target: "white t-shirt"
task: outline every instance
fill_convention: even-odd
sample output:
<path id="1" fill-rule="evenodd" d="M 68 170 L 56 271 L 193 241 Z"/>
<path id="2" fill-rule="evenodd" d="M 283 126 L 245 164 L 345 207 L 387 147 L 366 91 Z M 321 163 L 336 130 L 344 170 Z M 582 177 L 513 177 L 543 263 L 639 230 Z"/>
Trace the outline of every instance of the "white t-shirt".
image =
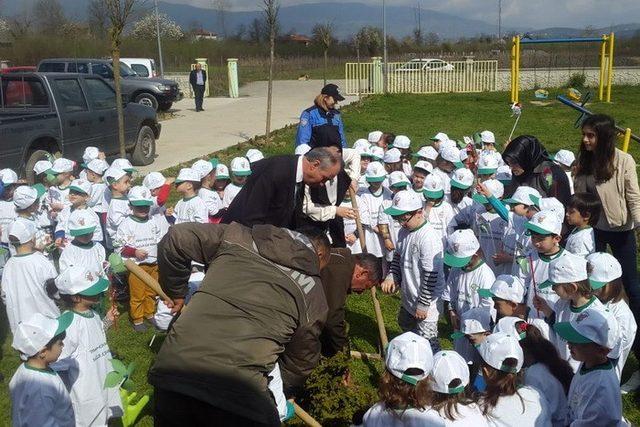
<path id="1" fill-rule="evenodd" d="M 620 342 L 618 361 L 615 368 L 619 379 L 621 378 L 622 371 L 634 342 L 637 328 L 637 324 L 635 320 L 634 316 L 626 302 L 621 300 L 615 303 L 611 302 L 604 305 L 607 310 L 612 314 L 618 323 L 619 328 Z"/>
<path id="2" fill-rule="evenodd" d="M 566 394 L 563 386 L 557 378 L 553 376 L 546 366 L 541 363 L 536 363 L 524 369 L 524 384 L 537 390 L 541 396 L 546 398 L 550 414 L 553 427 L 563 427 L 567 426 L 568 407 Z"/>
<path id="3" fill-rule="evenodd" d="M 483 427 L 488 425 L 478 406 L 474 404 L 466 405 L 457 405 L 457 414 L 454 420 L 450 420 L 440 413 L 431 408 L 419 409 L 412 408 L 404 410 L 387 410 L 383 403 L 377 403 L 366 412 L 363 419 L 363 427 L 441 427 L 448 426 Z"/>
<path id="4" fill-rule="evenodd" d="M 369 187 L 359 192 L 360 204 L 358 205 L 364 230 L 366 246 L 369 253 L 379 258 L 384 255 L 384 245 L 380 234 L 374 231 L 378 224 L 378 216 L 380 211 L 380 207 L 386 199 L 387 201 L 392 199 L 392 194 L 389 190 L 382 188 L 375 194 L 371 192 Z"/>
<path id="5" fill-rule="evenodd" d="M 509 396 L 503 396 L 498 399 L 496 406 L 489 411 L 486 417 L 489 426 L 500 427 L 547 427 L 551 426 L 551 415 L 549 412 L 546 399 L 541 396 L 539 392 L 532 388 L 527 386 L 518 387 L 517 393 Z"/>
<path id="6" fill-rule="evenodd" d="M 140 261 L 134 257 L 130 259 L 137 263 L 144 263 L 153 264 L 157 263 L 157 247 L 159 242 L 169 229 L 169 225 L 164 216 L 156 215 L 145 221 L 132 215 L 123 220 L 118 228 L 114 242 L 114 247 L 120 254 L 125 246 L 147 251 L 148 255 L 145 259 Z M 124 255 L 123 258 L 128 259 Z"/>
<path id="7" fill-rule="evenodd" d="M 59 268 L 61 272 L 74 265 L 82 266 L 91 272 L 96 276 L 103 276 L 106 257 L 105 250 L 101 243 L 97 242 L 91 242 L 86 245 L 71 241 L 65 248 L 59 259 Z"/>
<path id="8" fill-rule="evenodd" d="M 199 197 L 203 199 L 208 209 L 208 215 L 213 216 L 217 214 L 219 210 L 223 208 L 223 202 L 216 190 L 212 190 L 205 188 L 200 188 L 198 193 Z"/>
<path id="9" fill-rule="evenodd" d="M 567 253 L 562 247 L 559 252 L 551 256 L 540 255 L 537 251 L 533 251 L 530 256 L 532 261 L 525 259 L 525 270 L 520 269 L 520 277 L 524 282 L 527 292 L 526 302 L 530 309 L 530 316 L 536 318 L 544 318 L 544 313 L 537 311 L 533 305 L 533 299 L 536 294 L 547 302 L 548 306 L 552 308 L 559 299 L 558 295 L 554 292 L 551 286 L 542 289 L 538 286 L 548 280 L 549 263 L 553 260 L 563 256 Z M 533 277 L 535 280 L 535 290 L 534 287 L 534 279 L 532 281 L 531 266 L 533 266 Z"/>
<path id="10" fill-rule="evenodd" d="M 392 206 L 392 199 L 384 199 L 379 209 L 378 216 L 378 224 L 387 225 L 389 230 L 390 238 L 395 248 L 396 247 L 398 239 L 399 232 L 402 227 L 398 221 L 394 220 L 392 216 L 383 211 L 387 209 Z M 395 250 L 389 251 L 385 249 L 386 257 L 387 261 L 392 261 Z"/>
<path id="11" fill-rule="evenodd" d="M 106 205 L 104 204 L 105 194 L 106 189 L 107 191 L 107 186 L 104 182 L 92 183 L 90 194 L 90 199 L 88 202 L 88 206 L 92 209 L 98 214 L 108 212 L 108 204 Z"/>
<path id="12" fill-rule="evenodd" d="M 106 244 L 107 248 L 112 249 L 117 230 L 122 221 L 132 213 L 129 204 L 127 197 L 118 197 L 120 198 L 111 197 L 111 198 L 107 215 L 106 226 L 107 235 Z"/>
<path id="13" fill-rule="evenodd" d="M 441 179 L 444 184 L 444 192 L 447 196 L 451 191 L 451 187 L 450 183 L 451 179 L 450 174 L 442 170 L 437 167 L 434 167 L 433 171 L 431 172 L 432 174 L 437 176 Z"/>
<path id="14" fill-rule="evenodd" d="M 590 254 L 595 252 L 595 237 L 593 228 L 589 227 L 581 229 L 576 228 L 572 231 L 567 238 L 565 248 L 568 251 L 573 254 L 585 257 Z"/>
<path id="15" fill-rule="evenodd" d="M 451 203 L 453 208 L 454 212 L 456 215 L 464 209 L 472 205 L 473 204 L 473 200 L 469 197 L 465 195 L 459 203 L 454 205 L 455 204 Z"/>
<path id="16" fill-rule="evenodd" d="M 70 191 L 68 185 L 67 187 L 51 186 L 48 190 L 47 197 L 46 199 L 48 204 L 51 205 L 55 203 L 61 203 L 65 206 L 70 206 L 71 204 L 69 197 L 69 193 Z"/>
<path id="17" fill-rule="evenodd" d="M 121 399 L 117 388 L 104 388 L 106 375 L 114 369 L 110 362 L 112 356 L 107 343 L 102 321 L 97 313 L 93 311 L 82 313 L 74 312 L 74 319 L 66 331 L 63 350 L 58 361 L 52 364 L 52 368 L 59 372 L 66 384 L 70 384 L 70 395 L 76 419 L 77 426 L 106 425 L 109 418 L 121 416 L 122 410 Z"/>
<path id="18" fill-rule="evenodd" d="M 443 301 L 449 301 L 460 317 L 471 308 L 481 307 L 485 307 L 493 313 L 493 298 L 481 298 L 477 290 L 482 289 L 490 289 L 495 279 L 495 275 L 486 263 L 483 262 L 471 270 L 467 271 L 461 268 L 451 268 L 442 296 Z"/>
<path id="19" fill-rule="evenodd" d="M 57 273 L 52 263 L 41 252 L 36 252 L 29 254 L 12 256 L 7 262 L 3 271 L 0 294 L 6 307 L 8 320 L 12 334 L 19 322 L 27 320 L 35 313 L 40 313 L 49 317 L 56 318 L 61 314 L 53 299 L 48 296 L 45 287 L 45 282 L 49 279 L 57 277 Z"/>
<path id="20" fill-rule="evenodd" d="M 439 204 L 431 207 L 425 207 L 425 212 L 428 212 L 427 218 L 429 222 L 441 236 L 443 241 L 443 248 L 446 244 L 447 236 L 451 234 L 455 229 L 456 223 L 454 218 L 455 213 L 450 203 L 444 198 Z"/>
<path id="21" fill-rule="evenodd" d="M 196 195 L 187 199 L 184 198 L 178 201 L 174 209 L 175 224 L 190 222 L 203 223 L 208 223 L 209 219 L 208 208 L 203 199 Z"/>
<path id="22" fill-rule="evenodd" d="M 64 238 L 68 241 L 72 239 L 68 225 L 69 220 L 72 210 L 71 206 L 65 206 L 59 213 L 57 218 L 56 233 L 64 230 L 65 236 Z M 102 229 L 100 225 L 100 219 L 94 209 L 86 208 L 86 209 L 93 214 L 95 221 L 97 225 L 93 234 L 92 241 L 100 242 L 104 239 Z"/>
<path id="23" fill-rule="evenodd" d="M 43 370 L 29 367 L 25 364 L 21 364 L 16 371 L 9 384 L 12 412 L 12 425 L 16 427 L 75 427 L 74 413 L 69 394 L 63 382 L 57 373 L 51 369 Z"/>
<path id="24" fill-rule="evenodd" d="M 353 244 L 347 243 L 347 247 L 351 250 L 352 254 L 358 254 L 362 253 L 360 241 L 357 235 L 357 225 L 355 219 L 343 218 L 344 225 L 344 229 L 345 237 L 351 234 L 357 236 Z M 351 208 L 352 204 L 350 200 L 344 199 L 340 206 L 345 207 Z M 359 207 L 361 202 L 359 196 L 356 195 L 357 204 Z"/>
<path id="25" fill-rule="evenodd" d="M 619 380 L 615 372 L 612 362 L 607 363 L 590 370 L 579 368 L 572 380 L 568 396 L 569 414 L 569 422 L 571 427 L 618 426 L 626 426 L 622 419 L 622 405 Z"/>
<path id="26" fill-rule="evenodd" d="M 228 208 L 231 204 L 234 199 L 241 190 L 243 188 L 240 186 L 238 186 L 232 182 L 225 187 L 224 194 L 222 201 L 223 208 Z"/>
<path id="27" fill-rule="evenodd" d="M 17 217 L 15 206 L 12 200 L 8 201 L 0 200 L 0 230 L 1 234 L 0 238 L 0 242 L 8 246 L 9 240 L 9 228 L 14 221 Z"/>

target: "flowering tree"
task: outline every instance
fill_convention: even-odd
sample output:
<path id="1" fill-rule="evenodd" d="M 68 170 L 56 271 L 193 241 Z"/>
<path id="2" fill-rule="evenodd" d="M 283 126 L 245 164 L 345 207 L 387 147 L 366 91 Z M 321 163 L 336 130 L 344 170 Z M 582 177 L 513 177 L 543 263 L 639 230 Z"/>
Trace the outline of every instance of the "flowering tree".
<path id="1" fill-rule="evenodd" d="M 132 35 L 137 38 L 148 39 L 154 39 L 157 37 L 156 32 L 156 16 L 154 12 L 145 16 L 141 19 L 133 24 Z M 167 39 L 178 40 L 184 37 L 184 33 L 179 25 L 173 21 L 165 14 L 159 14 L 160 34 L 161 38 Z"/>

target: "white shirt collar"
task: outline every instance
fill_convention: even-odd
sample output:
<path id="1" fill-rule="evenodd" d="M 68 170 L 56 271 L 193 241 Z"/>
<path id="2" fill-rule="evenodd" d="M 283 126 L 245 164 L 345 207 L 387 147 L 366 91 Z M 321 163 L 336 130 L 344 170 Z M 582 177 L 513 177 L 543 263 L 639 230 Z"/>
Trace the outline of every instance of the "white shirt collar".
<path id="1" fill-rule="evenodd" d="M 296 172 L 296 184 L 299 183 L 303 182 L 303 157 L 305 156 L 300 155 L 299 157 L 298 155 L 298 160 Z"/>

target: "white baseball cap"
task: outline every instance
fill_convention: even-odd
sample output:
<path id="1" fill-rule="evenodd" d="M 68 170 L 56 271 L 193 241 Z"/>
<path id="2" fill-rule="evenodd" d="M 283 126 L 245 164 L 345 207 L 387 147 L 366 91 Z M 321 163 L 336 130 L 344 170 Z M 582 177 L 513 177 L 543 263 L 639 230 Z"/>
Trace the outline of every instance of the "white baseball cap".
<path id="1" fill-rule="evenodd" d="M 206 160 L 200 159 L 199 159 L 190 167 L 199 173 L 200 179 L 202 179 L 208 175 L 213 171 L 214 171 L 215 167 L 212 162 Z"/>
<path id="2" fill-rule="evenodd" d="M 159 172 L 151 172 L 145 176 L 143 180 L 143 185 L 149 189 L 149 190 L 153 190 L 162 187 L 166 182 L 165 177 Z"/>
<path id="3" fill-rule="evenodd" d="M 0 170 L 0 181 L 5 185 L 7 185 L 16 184 L 18 180 L 18 176 L 16 172 L 11 169 L 7 168 Z"/>
<path id="4" fill-rule="evenodd" d="M 500 332 L 509 334 L 510 335 L 516 337 L 519 341 L 526 338 L 526 328 L 527 322 L 521 318 L 509 316 L 505 316 L 499 320 L 494 328 L 493 332 L 496 333 Z M 524 329 L 520 329 L 523 327 L 520 325 L 524 325 Z"/>
<path id="5" fill-rule="evenodd" d="M 570 322 L 559 322 L 553 325 L 554 331 L 567 342 L 581 344 L 594 343 L 609 349 L 613 349 L 616 345 L 619 339 L 619 326 L 613 315 L 609 311 L 595 308 L 588 308 L 575 316 Z"/>
<path id="6" fill-rule="evenodd" d="M 40 160 L 34 164 L 33 170 L 37 176 L 38 175 L 45 173 L 51 169 L 53 165 L 49 160 Z"/>
<path id="7" fill-rule="evenodd" d="M 219 163 L 216 167 L 216 179 L 218 180 L 225 179 L 229 179 L 229 171 L 227 166 L 221 163 Z"/>
<path id="8" fill-rule="evenodd" d="M 294 155 L 303 155 L 310 151 L 311 149 L 311 147 L 307 144 L 302 144 L 295 147 Z M 354 148 L 357 150 L 358 150 L 358 148 Z"/>
<path id="9" fill-rule="evenodd" d="M 500 181 L 500 182 L 507 183 L 511 181 L 512 179 L 512 173 L 511 168 L 507 165 L 502 165 L 497 168 L 496 173 L 496 179 Z"/>
<path id="10" fill-rule="evenodd" d="M 74 179 L 71 183 L 69 187 L 70 190 L 88 195 L 91 193 L 91 188 L 92 186 L 90 182 L 86 180 L 82 179 Z"/>
<path id="11" fill-rule="evenodd" d="M 557 216 L 560 223 L 564 222 L 565 214 L 565 209 L 563 204 L 559 200 L 554 197 L 540 198 L 542 197 L 530 196 L 531 200 L 533 201 L 535 206 L 541 211 L 548 211 L 552 212 Z"/>
<path id="12" fill-rule="evenodd" d="M 466 149 L 460 149 L 459 151 L 459 155 L 460 161 L 464 163 L 468 158 L 469 157 L 468 153 Z"/>
<path id="13" fill-rule="evenodd" d="M 456 157 L 459 159 L 460 157 L 457 142 L 454 140 L 448 139 L 450 140 L 445 140 L 440 143 L 439 149 L 438 150 L 441 154 L 443 150 L 451 148 L 455 148 L 457 151 Z"/>
<path id="14" fill-rule="evenodd" d="M 150 191 L 147 187 L 143 186 L 135 186 L 130 189 L 127 195 L 129 202 L 132 206 L 152 206 L 154 203 L 154 199 Z"/>
<path id="15" fill-rule="evenodd" d="M 396 377 L 406 382 L 414 385 L 428 376 L 433 365 L 433 356 L 430 344 L 428 340 L 412 332 L 406 332 L 396 337 L 389 342 L 386 353 L 385 364 L 388 371 Z M 410 375 L 405 372 L 410 369 L 422 371 L 420 373 Z"/>
<path id="16" fill-rule="evenodd" d="M 531 232 L 544 235 L 561 235 L 562 225 L 562 221 L 560 221 L 556 213 L 544 210 L 534 214 L 532 218 L 525 223 L 525 228 Z"/>
<path id="17" fill-rule="evenodd" d="M 444 141 L 449 140 L 449 138 L 447 134 L 442 132 L 438 132 L 436 135 L 431 138 L 429 138 L 433 141 L 439 141 L 443 142 Z"/>
<path id="18" fill-rule="evenodd" d="M 363 138 L 358 138 L 354 143 L 352 147 L 353 149 L 357 150 L 361 153 L 367 151 L 370 146 L 370 144 L 368 140 Z M 303 144 L 301 145 L 305 145 L 307 144 Z"/>
<path id="19" fill-rule="evenodd" d="M 111 167 L 114 167 L 119 168 L 125 171 L 125 172 L 132 173 L 136 171 L 136 169 L 134 168 L 129 160 L 125 158 L 117 158 L 112 162 Z"/>
<path id="20" fill-rule="evenodd" d="M 53 174 L 65 173 L 72 172 L 75 166 L 75 162 L 71 160 L 64 158 L 59 158 L 54 160 L 50 173 Z"/>
<path id="21" fill-rule="evenodd" d="M 559 164 L 563 165 L 567 167 L 571 167 L 576 159 L 575 154 L 571 151 L 563 149 L 557 152 L 553 157 L 553 161 Z"/>
<path id="22" fill-rule="evenodd" d="M 439 199 L 444 197 L 444 183 L 440 177 L 434 174 L 429 174 L 424 180 L 423 188 L 423 192 L 426 198 L 435 199 Z"/>
<path id="23" fill-rule="evenodd" d="M 445 394 L 458 394 L 464 391 L 469 382 L 469 368 L 467 362 L 457 352 L 449 350 L 444 350 L 437 353 L 433 357 L 433 366 L 429 378 L 430 386 L 433 391 Z M 460 384 L 454 388 L 449 386 L 454 380 L 459 380 Z"/>
<path id="24" fill-rule="evenodd" d="M 369 153 L 373 160 L 378 161 L 382 161 L 385 155 L 384 149 L 381 147 L 375 146 L 371 146 L 369 150 Z"/>
<path id="25" fill-rule="evenodd" d="M 379 131 L 373 131 L 368 134 L 368 142 L 370 142 L 372 144 L 376 144 L 382 138 L 383 134 L 383 132 Z"/>
<path id="26" fill-rule="evenodd" d="M 484 298 L 497 298 L 508 301 L 514 302 L 519 304 L 523 302 L 526 292 L 526 288 L 521 278 L 511 275 L 499 275 L 489 289 L 483 288 L 478 290 L 479 295 Z"/>
<path id="27" fill-rule="evenodd" d="M 395 194 L 392 202 L 392 206 L 384 210 L 385 213 L 392 216 L 396 216 L 405 214 L 409 212 L 414 212 L 423 208 L 422 196 L 412 190 L 403 190 Z"/>
<path id="28" fill-rule="evenodd" d="M 501 182 L 496 179 L 489 179 L 483 182 L 483 183 L 495 198 L 499 199 L 503 198 L 504 193 L 504 186 Z M 485 204 L 489 203 L 487 198 L 483 195 L 479 193 L 474 193 L 471 198 L 478 203 Z"/>
<path id="29" fill-rule="evenodd" d="M 105 171 L 109 168 L 109 165 L 105 160 L 96 158 L 88 162 L 85 167 L 89 170 L 99 175 L 103 175 Z"/>
<path id="30" fill-rule="evenodd" d="M 61 294 L 70 295 L 97 296 L 106 290 L 109 285 L 108 279 L 103 276 L 99 276 L 92 272 L 83 266 L 75 265 L 68 268 L 56 277 L 55 282 L 56 286 Z"/>
<path id="31" fill-rule="evenodd" d="M 403 149 L 408 149 L 410 146 L 411 142 L 410 140 L 407 136 L 403 135 L 397 135 L 394 140 L 393 145 L 394 148 Z"/>
<path id="32" fill-rule="evenodd" d="M 444 256 L 444 263 L 451 267 L 463 267 L 469 264 L 472 257 L 480 248 L 479 242 L 472 229 L 460 229 L 451 233 L 447 239 L 447 249 Z"/>
<path id="33" fill-rule="evenodd" d="M 470 188 L 473 184 L 474 180 L 474 176 L 472 172 L 468 169 L 464 168 L 454 170 L 451 179 L 451 186 L 459 189 L 466 190 Z"/>
<path id="34" fill-rule="evenodd" d="M 479 156 L 478 163 L 478 175 L 490 175 L 496 173 L 497 169 L 499 165 L 499 161 L 497 157 L 492 154 L 492 152 L 486 151 Z"/>
<path id="35" fill-rule="evenodd" d="M 365 177 L 367 182 L 382 182 L 387 177 L 387 173 L 384 167 L 381 163 L 377 162 L 371 162 L 367 167 L 365 173 Z"/>
<path id="36" fill-rule="evenodd" d="M 389 188 L 403 188 L 411 184 L 404 172 L 400 171 L 393 171 L 389 176 Z"/>
<path id="37" fill-rule="evenodd" d="M 491 312 L 489 308 L 483 307 L 474 307 L 463 313 L 461 317 L 460 330 L 451 334 L 451 339 L 459 339 L 471 334 L 487 332 L 491 332 Z"/>
<path id="38" fill-rule="evenodd" d="M 440 156 L 445 160 L 453 163 L 456 168 L 463 168 L 464 166 L 460 160 L 459 149 L 454 146 L 452 147 L 445 147 L 440 150 Z"/>
<path id="39" fill-rule="evenodd" d="M 480 138 L 482 143 L 486 143 L 495 144 L 496 140 L 495 141 L 495 136 L 493 132 L 488 130 L 483 130 L 485 131 L 480 132 Z"/>
<path id="40" fill-rule="evenodd" d="M 99 149 L 96 147 L 90 146 L 85 148 L 84 152 L 82 157 L 83 161 L 82 167 L 87 167 L 88 163 L 93 160 L 98 158 L 98 157 L 100 153 Z"/>
<path id="41" fill-rule="evenodd" d="M 421 160 L 417 162 L 416 163 L 413 167 L 414 171 L 416 169 L 421 169 L 427 172 L 427 173 L 431 173 L 433 170 L 433 166 L 430 162 L 422 160 Z"/>
<path id="42" fill-rule="evenodd" d="M 103 177 L 107 183 L 112 184 L 110 183 L 116 182 L 126 175 L 127 175 L 127 172 L 119 168 L 112 165 L 104 172 Z"/>
<path id="43" fill-rule="evenodd" d="M 589 279 L 588 278 L 587 267 L 587 260 L 583 257 L 567 252 L 562 256 L 551 260 L 549 264 L 548 275 L 548 279 L 539 285 L 540 290 L 557 284 L 574 283 Z"/>
<path id="44" fill-rule="evenodd" d="M 250 148 L 247 152 L 245 156 L 249 161 L 251 163 L 264 159 L 264 154 L 259 150 L 254 148 Z"/>
<path id="45" fill-rule="evenodd" d="M 429 160 L 434 160 L 437 158 L 438 154 L 437 150 L 434 147 L 430 146 L 424 146 L 419 149 L 417 153 L 413 154 L 413 157 L 418 158 L 425 158 Z"/>
<path id="46" fill-rule="evenodd" d="M 68 223 L 69 233 L 72 237 L 81 236 L 95 232 L 95 231 L 98 226 L 95 213 L 89 209 L 76 209 L 71 212 Z"/>
<path id="47" fill-rule="evenodd" d="M 383 159 L 384 163 L 396 163 L 401 161 L 401 153 L 398 148 L 392 148 L 388 150 L 384 153 Z"/>
<path id="48" fill-rule="evenodd" d="M 179 173 L 175 181 L 176 185 L 184 182 L 200 182 L 200 174 L 195 170 L 191 168 L 182 168 Z M 244 159 L 247 163 L 249 162 L 245 159 Z"/>
<path id="49" fill-rule="evenodd" d="M 16 328 L 12 343 L 12 347 L 28 358 L 32 357 L 44 349 L 44 348 L 54 337 L 63 333 L 73 321 L 73 312 L 67 311 L 56 319 L 47 317 L 42 314 L 37 312 L 32 314 L 28 319 L 19 323 Z"/>
<path id="50" fill-rule="evenodd" d="M 526 206 L 530 206 L 534 204 L 531 196 L 540 197 L 540 193 L 537 189 L 527 186 L 519 186 L 516 190 L 511 197 L 503 200 L 504 203 L 513 205 L 522 204 Z"/>
<path id="51" fill-rule="evenodd" d="M 17 239 L 20 244 L 24 244 L 34 239 L 37 232 L 37 228 L 34 221 L 22 217 L 18 217 L 9 225 L 8 232 L 9 236 L 12 236 Z"/>
<path id="52" fill-rule="evenodd" d="M 608 253 L 602 252 L 597 252 L 591 254 L 586 257 L 587 263 L 587 269 L 589 281 L 593 290 L 600 289 L 610 282 L 619 278 L 622 276 L 622 271 L 621 266 L 615 257 Z"/>
<path id="53" fill-rule="evenodd" d="M 251 168 L 250 163 L 247 158 L 243 157 L 236 157 L 231 161 L 230 166 L 231 171 L 234 175 L 241 176 L 246 176 L 251 175 Z"/>
<path id="54" fill-rule="evenodd" d="M 20 210 L 26 209 L 33 205 L 45 193 L 39 193 L 38 189 L 25 185 L 21 185 L 16 188 L 13 197 L 13 202 L 16 208 Z"/>
<path id="55" fill-rule="evenodd" d="M 478 351 L 484 362 L 495 369 L 505 372 L 512 373 L 516 373 L 520 371 L 522 367 L 524 359 L 523 351 L 516 336 L 502 332 L 498 332 L 490 335 L 479 346 Z M 505 364 L 505 359 L 516 359 L 517 362 L 515 368 Z"/>

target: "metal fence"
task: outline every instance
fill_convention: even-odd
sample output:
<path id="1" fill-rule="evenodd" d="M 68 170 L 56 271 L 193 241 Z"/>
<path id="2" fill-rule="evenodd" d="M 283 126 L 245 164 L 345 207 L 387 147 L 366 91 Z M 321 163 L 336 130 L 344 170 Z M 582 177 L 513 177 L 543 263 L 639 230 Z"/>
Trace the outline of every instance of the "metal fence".
<path id="1" fill-rule="evenodd" d="M 438 68 L 432 68 L 422 67 L 418 64 L 398 63 L 387 63 L 387 93 L 410 93 L 419 94 L 457 92 L 472 92 L 495 91 L 497 86 L 497 80 L 498 60 L 484 60 L 482 61 L 454 61 L 445 63 Z M 370 63 L 346 63 L 345 69 L 346 79 L 345 88 L 347 95 L 363 95 L 383 92 L 383 63 L 375 61 Z"/>

